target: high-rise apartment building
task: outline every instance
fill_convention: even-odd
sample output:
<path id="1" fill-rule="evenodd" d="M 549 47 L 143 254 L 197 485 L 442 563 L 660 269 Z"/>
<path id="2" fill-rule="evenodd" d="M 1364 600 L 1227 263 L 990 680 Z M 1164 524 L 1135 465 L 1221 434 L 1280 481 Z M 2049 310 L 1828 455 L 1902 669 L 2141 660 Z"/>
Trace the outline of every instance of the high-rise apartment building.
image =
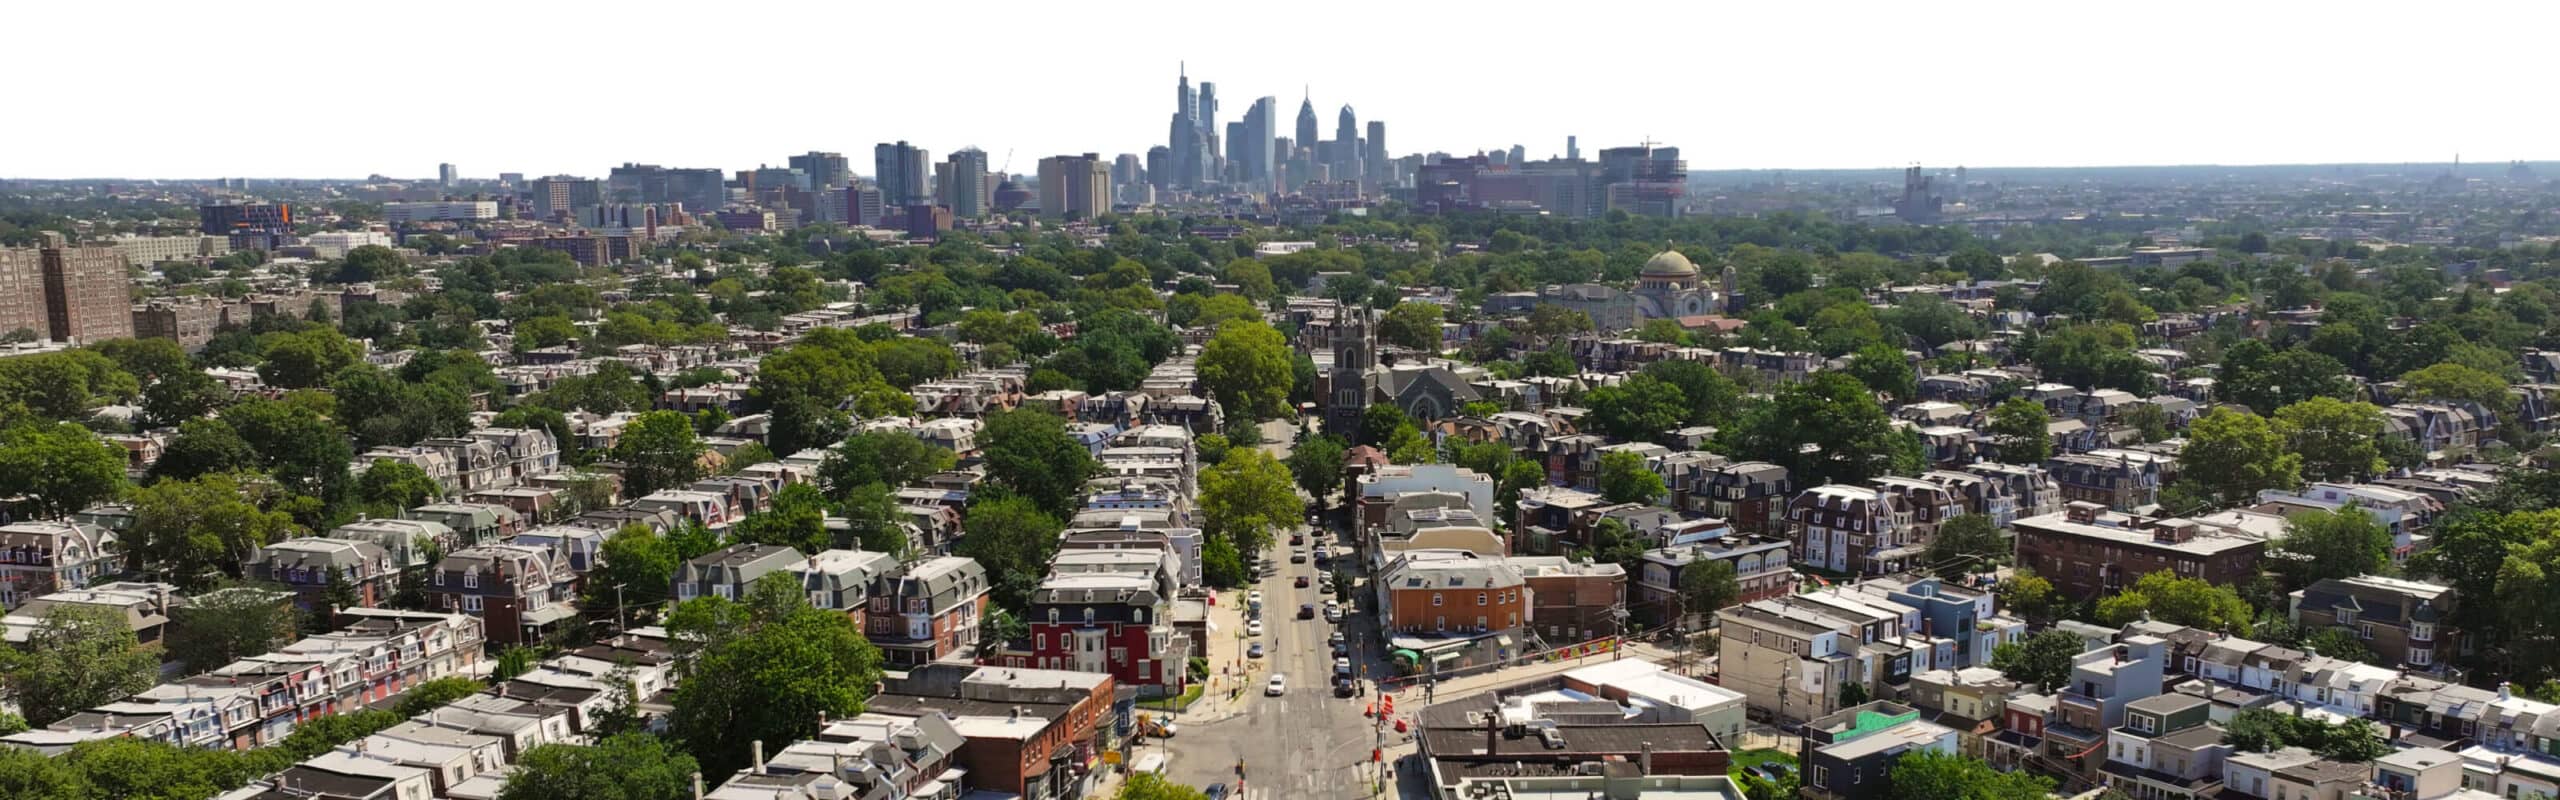
<path id="1" fill-rule="evenodd" d="M 1676 147 L 1663 147 L 1646 143 L 1635 146 L 1602 149 L 1599 154 L 1602 181 L 1606 186 L 1606 207 L 1610 210 L 1624 210 L 1635 215 L 1657 217 L 1678 216 L 1680 202 L 1686 191 L 1686 167 Z"/>
<path id="2" fill-rule="evenodd" d="M 971 147 L 951 153 L 945 165 L 942 192 L 943 205 L 948 207 L 956 218 L 971 220 L 985 215 L 989 190 L 987 155 L 983 150 Z"/>
<path id="3" fill-rule="evenodd" d="M 25 329 L 55 341 L 84 345 L 133 335 L 129 289 L 131 282 L 124 254 L 110 246 L 72 246 L 58 234 L 46 233 L 39 248 L 0 249 L 0 334 Z"/>
<path id="4" fill-rule="evenodd" d="M 532 181 L 529 190 L 530 210 L 541 218 L 553 218 L 577 214 L 580 209 L 603 204 L 603 187 L 600 181 L 563 175 L 555 175 Z"/>
<path id="5" fill-rule="evenodd" d="M 906 206 L 931 204 L 933 197 L 931 181 L 931 162 L 928 151 L 901 140 L 894 143 L 880 143 L 875 146 L 875 167 L 874 178 L 883 195 L 885 206 L 901 209 Z"/>
<path id="6" fill-rule="evenodd" d="M 458 169 L 453 163 L 440 163 L 438 170 L 439 185 L 447 187 L 452 187 L 459 182 Z"/>
<path id="7" fill-rule="evenodd" d="M 1039 164 L 1041 211 L 1044 216 L 1092 219 L 1110 210 L 1109 165 L 1096 153 L 1088 153 L 1078 156 L 1061 155 L 1042 159 Z"/>
<path id="8" fill-rule="evenodd" d="M 849 185 L 851 178 L 849 162 L 843 154 L 832 152 L 811 151 L 805 154 L 788 157 L 787 164 L 789 168 L 799 170 L 807 175 L 812 189 L 835 189 Z"/>

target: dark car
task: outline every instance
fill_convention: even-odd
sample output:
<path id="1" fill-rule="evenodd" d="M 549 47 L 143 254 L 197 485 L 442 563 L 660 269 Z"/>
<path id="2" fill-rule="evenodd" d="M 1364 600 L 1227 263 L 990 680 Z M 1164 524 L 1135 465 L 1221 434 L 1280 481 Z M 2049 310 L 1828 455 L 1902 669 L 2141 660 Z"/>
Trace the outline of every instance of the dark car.
<path id="1" fill-rule="evenodd" d="M 1289 561 L 1293 564 L 1303 564 L 1307 562 L 1308 558 L 1306 552 L 1302 550 L 1293 551 Z"/>
<path id="2" fill-rule="evenodd" d="M 1288 541 L 1291 546 L 1296 546 L 1304 544 L 1305 538 L 1304 533 L 1293 533 Z"/>
<path id="3" fill-rule="evenodd" d="M 1229 786 L 1222 782 L 1208 785 L 1202 788 L 1202 793 L 1212 800 L 1225 800 L 1229 794 Z"/>
<path id="4" fill-rule="evenodd" d="M 1294 585 L 1297 588 L 1308 588 L 1311 582 L 1307 576 L 1301 575 L 1295 578 Z"/>
<path id="5" fill-rule="evenodd" d="M 1308 619 L 1313 619 L 1316 615 L 1315 605 L 1310 604 L 1302 604 L 1298 614 L 1298 618 L 1303 620 Z"/>

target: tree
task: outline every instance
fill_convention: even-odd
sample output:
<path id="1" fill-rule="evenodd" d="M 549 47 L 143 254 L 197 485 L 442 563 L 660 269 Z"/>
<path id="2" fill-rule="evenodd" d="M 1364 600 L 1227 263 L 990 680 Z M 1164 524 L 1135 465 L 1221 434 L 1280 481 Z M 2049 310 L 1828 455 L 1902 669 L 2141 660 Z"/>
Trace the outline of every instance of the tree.
<path id="1" fill-rule="evenodd" d="M 2143 402 L 2132 405 L 2121 417 L 2122 424 L 2136 431 L 2143 443 L 2161 442 L 2170 438 L 2170 420 L 2165 409 L 2157 403 Z"/>
<path id="2" fill-rule="evenodd" d="M 860 713 L 881 673 L 881 656 L 843 613 L 810 607 L 797 579 L 779 571 L 758 581 L 741 601 L 706 596 L 679 605 L 667 623 L 679 665 L 668 723 L 670 731 L 701 761 L 704 773 L 726 775 L 745 765 L 750 742 L 775 747 L 816 734 L 821 718 L 849 718 Z"/>
<path id="3" fill-rule="evenodd" d="M 1438 462 L 1438 448 L 1410 421 L 1401 425 L 1389 436 L 1384 448 L 1389 462 L 1399 464 L 1429 464 Z"/>
<path id="4" fill-rule="evenodd" d="M 1287 461 L 1287 467 L 1294 479 L 1297 487 L 1316 500 L 1319 508 L 1325 508 L 1333 494 L 1342 486 L 1347 448 L 1342 440 L 1330 435 L 1315 437 L 1300 443 L 1294 447 Z"/>
<path id="5" fill-rule="evenodd" d="M 1678 428 L 1691 411 L 1689 400 L 1674 385 L 1639 373 L 1617 385 L 1600 387 L 1587 393 L 1585 403 L 1590 412 L 1585 418 L 1591 427 L 1621 441 L 1651 441 L 1663 439 L 1671 431 Z"/>
<path id="6" fill-rule="evenodd" d="M 663 489 L 683 486 L 700 477 L 700 459 L 705 449 L 685 416 L 675 411 L 651 411 L 631 419 L 612 449 L 610 457 L 624 464 L 623 476 L 626 496 L 638 498 Z"/>
<path id="7" fill-rule="evenodd" d="M 1681 569 L 1680 583 L 1682 607 L 1685 612 L 1701 616 L 1711 623 L 1722 609 L 1735 605 L 1741 594 L 1733 561 L 1724 559 L 1700 559 Z"/>
<path id="8" fill-rule="evenodd" d="M 1269 545 L 1275 531 L 1293 527 L 1303 506 L 1295 493 L 1291 473 L 1268 454 L 1255 448 L 1232 452 L 1227 460 L 1200 472 L 1198 502 L 1204 532 L 1213 538 L 1225 538 L 1232 542 L 1241 557 L 1256 554 Z"/>
<path id="9" fill-rule="evenodd" d="M 2046 800 L 2056 787 L 2052 779 L 2022 771 L 2004 772 L 1994 770 L 1987 762 L 1971 757 L 1924 748 L 1913 748 L 1896 759 L 1888 774 L 1891 782 L 1889 796 L 1895 800 Z"/>
<path id="10" fill-rule="evenodd" d="M 429 712 L 458 700 L 478 693 L 488 688 L 487 683 L 465 676 L 455 675 L 430 680 L 416 685 L 400 696 L 393 710 L 404 717 L 412 717 Z"/>
<path id="11" fill-rule="evenodd" d="M 520 644 L 509 646 L 501 652 L 493 665 L 489 680 L 500 683 L 504 683 L 529 672 L 538 665 L 542 659 L 542 652 L 533 647 Z"/>
<path id="12" fill-rule="evenodd" d="M 1869 695 L 1863 683 L 1855 681 L 1849 681 L 1839 685 L 1837 695 L 1838 707 L 1847 708 L 1865 704 L 1870 700 Z"/>
<path id="13" fill-rule="evenodd" d="M 1071 516 L 1077 507 L 1085 482 L 1095 467 L 1089 450 L 1069 436 L 1062 418 L 1042 409 L 1026 408 L 989 414 L 978 436 L 989 480 L 994 484 L 1034 501 L 1044 512 L 1061 519 Z"/>
<path id="14" fill-rule="evenodd" d="M 898 487 L 911 485 L 933 474 L 951 469 L 956 464 L 956 455 L 948 449 L 934 445 L 911 433 L 889 430 L 872 430 L 854 434 L 828 454 L 820 469 L 821 484 L 829 497 L 841 500 L 855 488 L 875 483 Z"/>
<path id="15" fill-rule="evenodd" d="M 2130 587 L 2100 600 L 2096 612 L 2102 625 L 2121 626 L 2144 618 L 2244 637 L 2250 630 L 2252 615 L 2249 605 L 2231 588 L 2214 584 L 2199 578 L 2181 577 L 2163 569 L 2143 575 Z"/>
<path id="16" fill-rule="evenodd" d="M 2293 586 L 2302 588 L 2323 579 L 2352 577 L 2378 573 L 2387 565 L 2395 537 L 2371 514 L 2351 504 L 2334 511 L 2314 509 L 2294 513 L 2286 519 L 2287 536 L 2273 544 L 2274 569 L 2287 577 Z"/>
<path id="17" fill-rule="evenodd" d="M 1872 390 L 1906 402 L 1917 394 L 1917 374 L 1903 350 L 1890 344 L 1875 342 L 1861 347 L 1852 355 L 1846 368 L 1848 374 Z"/>
<path id="18" fill-rule="evenodd" d="M 47 611 L 40 626 L 33 631 L 22 653 L 13 658 L 4 683 L 30 724 L 49 725 L 82 710 L 122 699 L 154 685 L 158 674 L 158 660 L 154 652 L 142 649 L 124 615 L 101 606 L 57 605 Z"/>
<path id="19" fill-rule="evenodd" d="M 2068 326 L 2039 338 L 2032 351 L 2032 360 L 2048 380 L 2079 386 L 2110 388 L 2142 393 L 2149 388 L 2149 365 L 2134 354 L 2136 339 L 2132 326 L 2117 322 L 2094 322 Z"/>
<path id="20" fill-rule="evenodd" d="M 1967 512 L 1948 519 L 1941 525 L 1922 559 L 1937 576 L 1947 580 L 1958 580 L 1970 574 L 1988 571 L 2011 551 L 2010 544 L 1989 516 Z"/>
<path id="21" fill-rule="evenodd" d="M 666 601 L 680 560 L 673 543 L 644 524 L 625 524 L 601 544 L 600 561 L 585 581 L 588 596 L 584 605 L 589 608 L 602 608 L 617 603 L 625 609 L 647 609 Z"/>
<path id="22" fill-rule="evenodd" d="M 2291 488 L 2300 482 L 2302 455 L 2290 451 L 2285 437 L 2276 424 L 2249 412 L 2220 406 L 2193 423 L 2188 430 L 2188 444 L 2178 454 L 2182 473 L 2178 483 L 2190 497 L 2208 499 L 2220 508 L 2253 501 L 2261 490 Z"/>
<path id="23" fill-rule="evenodd" d="M 1203 580 L 1212 586 L 1220 588 L 1236 588 L 1244 585 L 1250 578 L 1244 559 L 1233 542 L 1224 537 L 1211 537 L 1203 547 L 1202 564 Z"/>
<path id="24" fill-rule="evenodd" d="M 2075 634 L 2057 629 L 2049 629 L 2017 642 L 2000 644 L 1994 648 L 1991 665 L 2013 679 L 2026 683 L 2032 683 L 2046 690 L 2055 690 L 2068 684 L 2075 659 L 2086 649 L 2084 642 Z"/>
<path id="25" fill-rule="evenodd" d="M 2051 582 L 2022 566 L 1996 585 L 1995 592 L 2004 607 L 2031 621 L 2047 622 L 2063 615 L 2067 601 L 2059 596 Z"/>
<path id="26" fill-rule="evenodd" d="M 1223 459 L 1233 446 L 1227 435 L 1216 433 L 1201 434 L 1193 441 L 1194 449 L 1200 463 L 1213 465 Z"/>
<path id="27" fill-rule="evenodd" d="M 2241 751 L 2269 752 L 2286 747 L 2304 747 L 2329 758 L 2345 761 L 2368 761 L 2388 754 L 2393 749 L 2368 721 L 2356 720 L 2333 724 L 2311 717 L 2282 713 L 2262 707 L 2238 711 L 2226 727 L 2225 741 Z"/>
<path id="28" fill-rule="evenodd" d="M 337 282 L 350 284 L 382 280 L 407 274 L 408 270 L 400 255 L 389 247 L 368 244 L 351 249 L 337 267 L 334 278 Z"/>
<path id="29" fill-rule="evenodd" d="M 2509 393 L 2507 381 L 2495 374 L 2459 363 L 2446 362 L 2404 373 L 2400 376 L 2402 396 L 2413 401 L 2443 401 L 2472 402 L 2501 415 L 2513 412 L 2515 396 Z"/>
<path id="30" fill-rule="evenodd" d="M 1645 365 L 1642 374 L 1674 386 L 1689 403 L 1681 422 L 1686 425 L 1726 425 L 1733 419 L 1740 400 L 1741 389 L 1729 378 L 1708 364 L 1685 360 L 1664 360 Z"/>
<path id="31" fill-rule="evenodd" d="M 1379 323 L 1378 337 L 1383 342 L 1425 352 L 1441 351 L 1443 311 L 1440 306 L 1425 302 L 1407 301 L 1398 304 L 1383 315 Z"/>
<path id="32" fill-rule="evenodd" d="M 151 425 L 157 427 L 171 426 L 213 412 L 229 398 L 229 390 L 217 380 L 201 372 L 182 371 L 164 375 L 147 385 L 143 392 L 143 410 Z"/>
<path id="33" fill-rule="evenodd" d="M 1835 372 L 1820 372 L 1803 381 L 1781 387 L 1770 402 L 1755 405 L 1735 426 L 1720 430 L 1716 448 L 1725 454 L 1784 465 L 1798 485 L 1857 484 L 1882 475 L 1919 472 L 1921 455 L 1915 433 L 1899 430 L 1863 384 Z"/>
<path id="34" fill-rule="evenodd" d="M 289 538 L 300 529 L 285 512 L 260 508 L 235 476 L 218 474 L 187 480 L 164 480 L 136 492 L 132 500 L 132 521 L 121 537 L 128 566 L 135 572 L 151 574 L 191 591 L 211 584 L 220 574 L 236 575 L 240 565 L 267 544 Z"/>
<path id="35" fill-rule="evenodd" d="M 695 759 L 659 736 L 635 732 L 621 732 L 604 738 L 592 745 L 548 744 L 536 746 L 522 754 L 499 795 L 500 800 L 682 800 L 689 796 L 691 775 L 701 770 Z"/>
<path id="36" fill-rule="evenodd" d="M 1600 459 L 1598 480 L 1602 495 L 1609 503 L 1650 503 L 1667 492 L 1662 478 L 1647 465 L 1643 456 L 1634 452 L 1621 450 L 1604 453 Z"/>
<path id="37" fill-rule="evenodd" d="M 332 375 L 362 360 L 362 347 L 333 328 L 314 327 L 295 332 L 269 334 L 263 341 L 261 362 L 257 369 L 262 381 L 269 385 L 290 388 L 311 388 L 320 386 Z"/>
<path id="38" fill-rule="evenodd" d="M 2302 477 L 2311 480 L 2338 481 L 2361 481 L 2388 469 L 2378 444 L 2384 435 L 2385 419 L 2379 408 L 2367 403 L 2342 401 L 2329 397 L 2316 397 L 2278 409 L 2274 419 L 2302 461 Z"/>
<path id="39" fill-rule="evenodd" d="M 116 497 L 126 485 L 124 470 L 126 461 L 123 449 L 107 443 L 87 429 L 75 424 L 60 423 L 51 425 L 22 424 L 0 430 L 0 495 L 23 495 L 33 501 L 29 510 L 36 519 L 60 517 Z"/>
<path id="40" fill-rule="evenodd" d="M 423 505 L 443 495 L 443 487 L 422 469 L 411 463 L 378 458 L 357 478 L 352 493 L 357 501 L 395 512 Z"/>
<path id="41" fill-rule="evenodd" d="M 260 465 L 256 452 L 229 423 L 219 419 L 197 418 L 184 421 L 151 468 L 151 475 L 157 479 L 188 479 L 206 474 L 259 469 Z"/>
<path id="42" fill-rule="evenodd" d="M 2377 656 L 2356 633 L 2340 627 L 2322 627 L 2301 636 L 2295 646 L 2322 656 L 2366 663 L 2378 662 Z"/>
<path id="43" fill-rule="evenodd" d="M 828 502 L 823 493 L 806 483 L 788 485 L 778 492 L 768 510 L 747 515 L 737 523 L 731 532 L 732 541 L 794 548 L 806 556 L 829 549 L 831 539 L 825 525 Z"/>
<path id="44" fill-rule="evenodd" d="M 1363 407 L 1361 417 L 1358 444 L 1383 448 L 1398 429 L 1408 426 L 1412 421 L 1400 408 L 1390 403 L 1374 403 Z"/>
<path id="45" fill-rule="evenodd" d="M 1029 612 L 1032 596 L 1058 548 L 1058 538 L 1064 524 L 1028 498 L 1013 494 L 979 500 L 970 506 L 964 521 L 968 532 L 955 546 L 954 553 L 975 559 L 994 580 L 990 594 L 995 605 L 1020 614 Z"/>
<path id="46" fill-rule="evenodd" d="M 289 595 L 283 591 L 253 586 L 235 586 L 192 596 L 187 603 L 172 608 L 164 646 L 169 657 L 182 663 L 189 672 L 201 672 L 252 656 L 263 654 L 294 638 L 295 622 Z"/>
<path id="47" fill-rule="evenodd" d="M 343 431 L 309 404 L 290 394 L 286 400 L 251 400 L 225 409 L 222 417 L 258 454 L 262 468 L 288 489 L 300 494 L 323 499 L 337 497 L 347 477 L 347 465 L 356 457 Z M 322 400 L 328 395 L 313 393 Z"/>
<path id="48" fill-rule="evenodd" d="M 2247 338 L 2226 349 L 2216 383 L 2216 393 L 2231 402 L 2256 410 L 2277 409 L 2317 397 L 2348 398 L 2354 393 L 2346 368 L 2338 359 L 2308 349 L 2291 349 L 2278 353 L 2262 341 Z"/>
<path id="49" fill-rule="evenodd" d="M 1198 789 L 1174 783 L 1151 771 L 1132 774 L 1115 796 L 1115 800 L 1207 800 L 1207 795 Z"/>
<path id="50" fill-rule="evenodd" d="M 1986 430 L 2002 462 L 2015 465 L 2040 465 L 2052 455 L 2052 435 L 2050 431 L 2050 417 L 2042 404 L 2025 398 L 2011 398 L 1992 408 Z"/>
<path id="51" fill-rule="evenodd" d="M 1284 336 L 1260 320 L 1231 320 L 1221 325 L 1200 353 L 1196 367 L 1201 381 L 1230 416 L 1258 422 L 1287 414 L 1286 401 L 1295 377 L 1291 351 Z"/>

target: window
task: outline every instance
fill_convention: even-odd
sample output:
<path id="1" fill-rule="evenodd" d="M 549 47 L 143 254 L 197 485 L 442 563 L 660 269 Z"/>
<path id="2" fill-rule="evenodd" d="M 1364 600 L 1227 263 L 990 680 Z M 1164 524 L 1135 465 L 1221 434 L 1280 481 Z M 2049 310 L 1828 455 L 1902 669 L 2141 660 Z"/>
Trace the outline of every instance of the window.
<path id="1" fill-rule="evenodd" d="M 1480 591 L 1477 603 L 1480 607 L 1488 604 L 1488 594 Z"/>
<path id="2" fill-rule="evenodd" d="M 463 595 L 462 602 L 463 607 L 466 612 L 475 613 L 481 612 L 483 608 L 483 598 L 478 595 Z"/>
<path id="3" fill-rule="evenodd" d="M 435 571 L 433 574 L 433 585 L 441 586 L 446 583 L 445 574 L 441 571 Z"/>
<path id="4" fill-rule="evenodd" d="M 1146 620 L 1146 610 L 1142 609 L 1132 609 L 1132 622 L 1144 624 Z"/>
<path id="5" fill-rule="evenodd" d="M 2364 623 L 2359 626 L 2359 634 L 2361 639 L 2370 640 L 2375 638 L 2374 629 L 2372 623 Z"/>
<path id="6" fill-rule="evenodd" d="M 1096 622 L 1096 613 L 1094 608 L 1090 607 L 1083 608 L 1083 623 L 1090 626 Z"/>
<path id="7" fill-rule="evenodd" d="M 1812 781 L 1815 786 L 1827 787 L 1829 784 L 1827 767 L 1818 765 L 1811 768 Z"/>
<path id="8" fill-rule="evenodd" d="M 2431 650 L 2424 648 L 2413 648 L 2408 651 L 2408 660 L 2410 664 L 2418 666 L 2431 666 L 2432 660 Z"/>
<path id="9" fill-rule="evenodd" d="M 829 597 L 827 593 L 822 591 L 814 591 L 810 593 L 810 603 L 814 608 L 825 609 L 831 608 Z"/>
<path id="10" fill-rule="evenodd" d="M 1439 607 L 1443 605 L 1443 596 L 1439 593 L 1434 593 L 1432 596 L 1432 605 L 1435 607 Z"/>
<path id="11" fill-rule="evenodd" d="M 1060 611 L 1056 608 L 1052 608 L 1048 610 L 1048 621 L 1053 624 L 1059 623 L 1061 619 Z"/>
<path id="12" fill-rule="evenodd" d="M 464 588 L 478 588 L 479 583 L 477 571 L 466 571 L 463 575 L 463 584 Z"/>

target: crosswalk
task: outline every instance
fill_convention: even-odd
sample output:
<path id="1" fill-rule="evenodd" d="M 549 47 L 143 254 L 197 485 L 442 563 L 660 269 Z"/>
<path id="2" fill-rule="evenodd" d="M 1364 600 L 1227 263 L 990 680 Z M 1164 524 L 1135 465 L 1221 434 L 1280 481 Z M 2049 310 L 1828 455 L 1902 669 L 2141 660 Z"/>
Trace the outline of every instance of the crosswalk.
<path id="1" fill-rule="evenodd" d="M 1230 794 L 1230 800 L 1294 800 L 1308 798 L 1365 797 L 1367 793 L 1360 787 L 1331 785 L 1323 776 L 1312 774 L 1298 774 L 1257 780 L 1248 780 L 1243 794 Z"/>

